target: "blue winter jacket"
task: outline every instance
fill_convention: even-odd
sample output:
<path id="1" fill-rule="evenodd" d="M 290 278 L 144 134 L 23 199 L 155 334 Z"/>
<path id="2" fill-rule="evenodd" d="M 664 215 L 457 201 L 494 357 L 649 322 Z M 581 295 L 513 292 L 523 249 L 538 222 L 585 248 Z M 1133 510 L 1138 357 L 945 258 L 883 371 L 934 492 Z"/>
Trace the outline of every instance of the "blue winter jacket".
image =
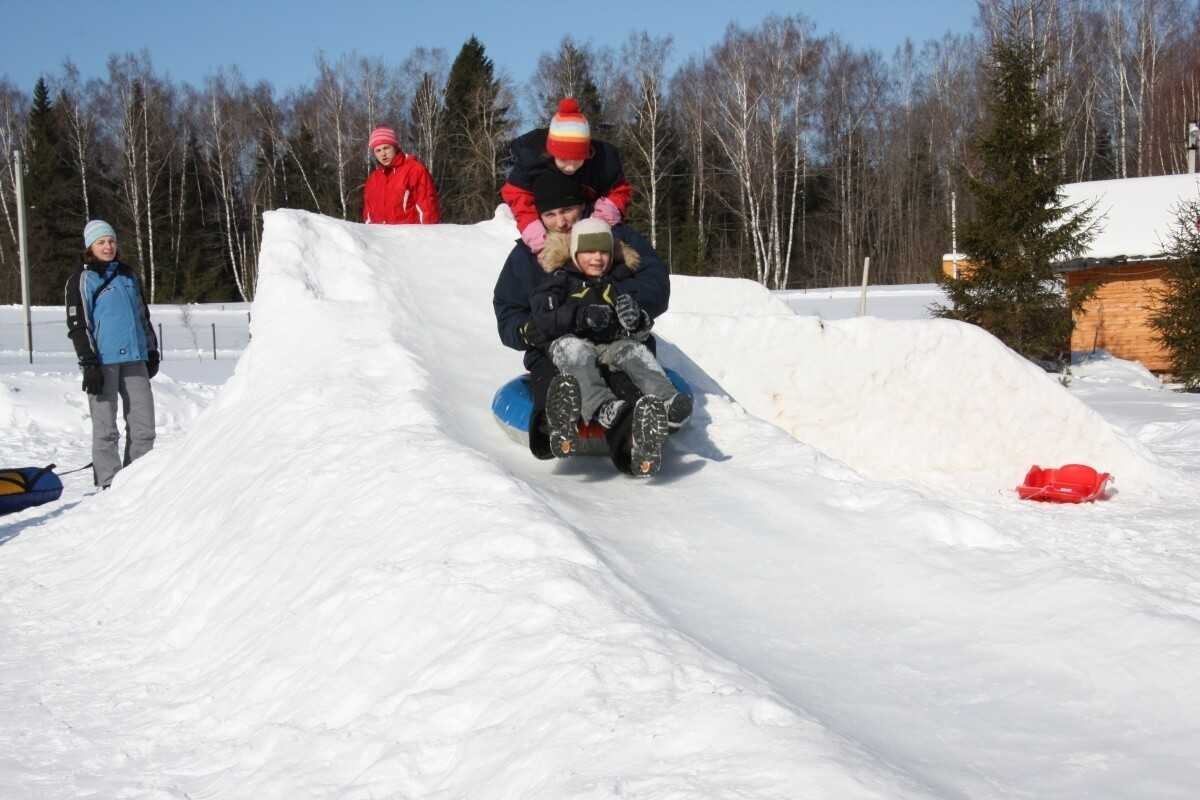
<path id="1" fill-rule="evenodd" d="M 94 362 L 104 365 L 148 360 L 150 351 L 158 351 L 158 346 L 137 276 L 128 266 L 118 261 L 88 264 L 67 281 L 65 292 L 68 334 L 74 345 L 81 364 Z"/>

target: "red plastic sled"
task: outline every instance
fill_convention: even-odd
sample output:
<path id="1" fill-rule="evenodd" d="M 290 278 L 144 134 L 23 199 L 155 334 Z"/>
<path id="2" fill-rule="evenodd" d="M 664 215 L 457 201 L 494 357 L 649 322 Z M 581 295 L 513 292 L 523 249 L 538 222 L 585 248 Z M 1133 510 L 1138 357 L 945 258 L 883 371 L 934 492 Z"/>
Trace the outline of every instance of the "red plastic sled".
<path id="1" fill-rule="evenodd" d="M 1108 473 L 1099 473 L 1090 466 L 1078 464 L 1069 464 L 1057 469 L 1043 469 L 1035 465 L 1029 470 L 1022 484 L 1016 488 L 1020 498 L 1041 501 L 1078 503 L 1091 501 L 1101 496 L 1107 483 L 1112 476 Z"/>

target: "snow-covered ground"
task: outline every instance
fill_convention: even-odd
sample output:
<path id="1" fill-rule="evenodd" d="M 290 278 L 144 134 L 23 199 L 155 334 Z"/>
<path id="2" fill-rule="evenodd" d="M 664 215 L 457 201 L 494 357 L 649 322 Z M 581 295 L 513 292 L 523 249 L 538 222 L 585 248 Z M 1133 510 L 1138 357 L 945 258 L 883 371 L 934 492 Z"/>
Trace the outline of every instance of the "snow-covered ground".
<path id="1" fill-rule="evenodd" d="M 520 369 L 520 356 L 496 342 L 490 290 L 516 232 L 507 216 L 474 226 L 370 228 L 297 212 L 269 212 L 249 346 L 233 332 L 247 308 L 154 308 L 168 352 L 155 386 L 160 444 L 97 496 L 85 472 L 67 476 L 64 500 L 0 520 L 0 797 L 678 798 L 915 797 L 1193 797 L 1200 782 L 1200 549 L 1194 533 L 1200 510 L 1200 398 L 1168 391 L 1135 364 L 1099 357 L 1075 365 L 1067 388 L 967 325 L 925 319 L 937 287 L 873 289 L 866 318 L 856 320 L 857 291 L 770 294 L 748 281 L 675 278 L 671 311 L 659 321 L 660 354 L 698 390 L 694 424 L 670 442 L 664 475 L 647 483 L 617 476 L 604 458 L 539 463 L 511 443 L 490 417 L 491 392 Z M 17 308 L 0 308 L 0 465 L 88 462 L 86 407 L 57 309 L 44 309 L 34 366 L 22 354 Z M 1012 490 L 1030 464 L 1090 463 L 1118 476 L 1111 498 L 1081 507 L 1020 502 Z M 211 324 L 231 336 L 212 360 Z"/>

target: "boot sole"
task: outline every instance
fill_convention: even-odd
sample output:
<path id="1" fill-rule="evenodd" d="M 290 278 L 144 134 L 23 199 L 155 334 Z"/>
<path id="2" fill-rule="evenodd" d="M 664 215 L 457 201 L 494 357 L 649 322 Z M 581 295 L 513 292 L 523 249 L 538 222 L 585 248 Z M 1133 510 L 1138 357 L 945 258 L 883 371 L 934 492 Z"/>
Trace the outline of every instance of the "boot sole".
<path id="1" fill-rule="evenodd" d="M 569 376 L 558 376 L 551 382 L 547 393 L 546 416 L 551 451 L 556 458 L 567 458 L 578 450 L 579 442 L 578 434 L 581 411 L 581 391 L 576 380 Z"/>
<path id="2" fill-rule="evenodd" d="M 668 434 L 668 423 L 666 410 L 662 401 L 651 396 L 645 396 L 638 400 L 633 410 L 630 469 L 634 477 L 649 477 L 658 473 L 662 463 L 662 447 Z"/>

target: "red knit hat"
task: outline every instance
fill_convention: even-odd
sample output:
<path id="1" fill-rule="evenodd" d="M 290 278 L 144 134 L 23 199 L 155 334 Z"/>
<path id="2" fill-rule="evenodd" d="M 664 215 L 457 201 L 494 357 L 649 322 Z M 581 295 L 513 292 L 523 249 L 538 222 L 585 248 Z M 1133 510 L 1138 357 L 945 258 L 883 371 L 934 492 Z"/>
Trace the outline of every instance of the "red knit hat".
<path id="1" fill-rule="evenodd" d="M 551 155 L 564 160 L 586 160 L 590 154 L 590 130 L 587 118 L 581 112 L 578 104 L 574 98 L 564 98 L 559 104 L 557 113 L 553 116 L 548 129 L 546 151 Z"/>
<path id="2" fill-rule="evenodd" d="M 389 144 L 399 151 L 399 142 L 394 130 L 388 127 L 381 126 L 375 128 L 371 133 L 369 140 L 369 149 L 373 151 L 378 145 Z"/>

